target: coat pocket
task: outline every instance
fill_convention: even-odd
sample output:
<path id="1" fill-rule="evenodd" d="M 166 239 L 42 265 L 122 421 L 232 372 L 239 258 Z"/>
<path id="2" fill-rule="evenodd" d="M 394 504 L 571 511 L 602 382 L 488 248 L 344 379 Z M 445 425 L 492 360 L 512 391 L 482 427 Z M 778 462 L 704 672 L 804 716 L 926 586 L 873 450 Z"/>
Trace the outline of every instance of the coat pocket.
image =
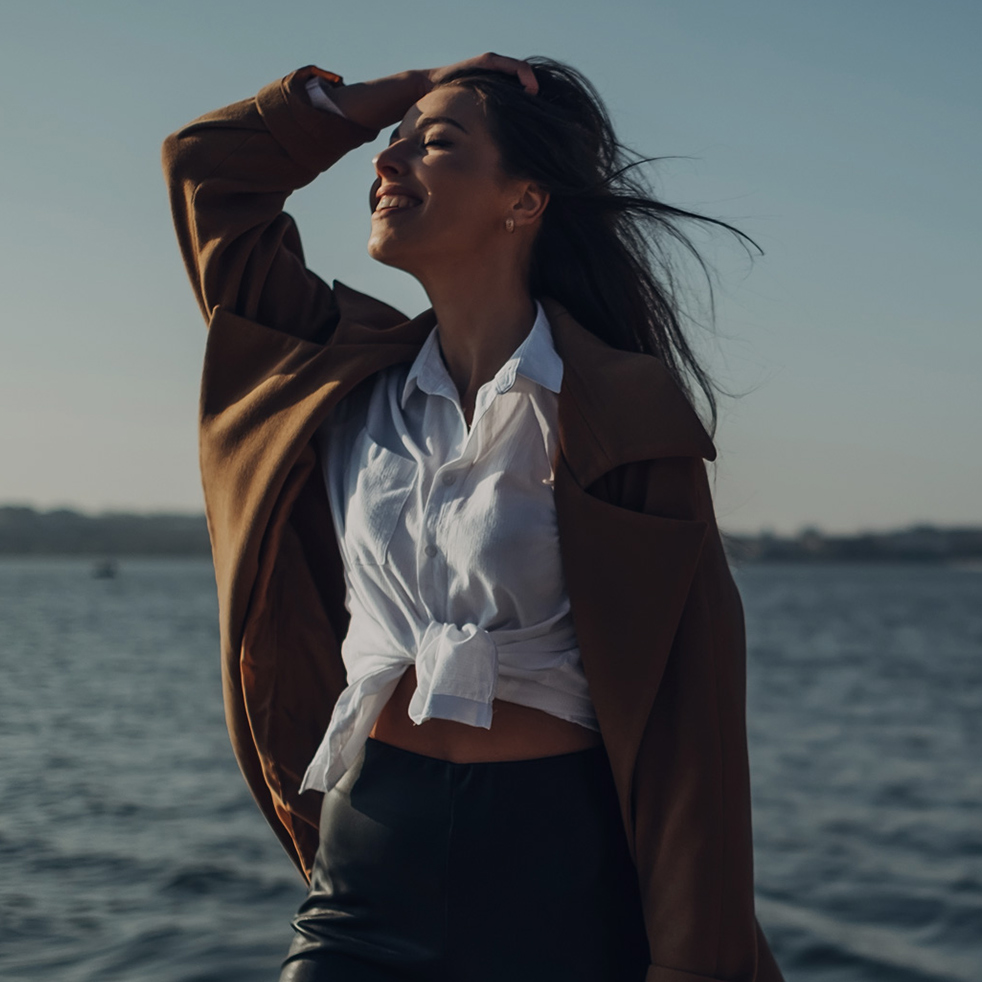
<path id="1" fill-rule="evenodd" d="M 352 493 L 347 504 L 345 524 L 345 547 L 350 560 L 355 565 L 385 566 L 389 561 L 389 546 L 415 484 L 418 465 L 414 459 L 406 457 L 372 441 L 368 445 L 364 461 L 358 470 Z"/>

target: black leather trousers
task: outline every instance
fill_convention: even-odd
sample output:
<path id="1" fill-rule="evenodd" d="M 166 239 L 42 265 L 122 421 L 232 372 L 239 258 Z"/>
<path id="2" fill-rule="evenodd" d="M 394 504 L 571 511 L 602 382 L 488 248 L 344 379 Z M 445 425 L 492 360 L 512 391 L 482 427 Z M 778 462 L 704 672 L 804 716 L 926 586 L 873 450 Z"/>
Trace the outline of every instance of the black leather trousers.
<path id="1" fill-rule="evenodd" d="M 649 958 L 636 875 L 630 858 L 604 747 L 519 761 L 456 763 L 414 753 L 370 738 L 360 756 L 324 801 L 320 824 L 321 836 L 309 893 L 293 922 L 295 933 L 279 982 L 643 982 Z"/>

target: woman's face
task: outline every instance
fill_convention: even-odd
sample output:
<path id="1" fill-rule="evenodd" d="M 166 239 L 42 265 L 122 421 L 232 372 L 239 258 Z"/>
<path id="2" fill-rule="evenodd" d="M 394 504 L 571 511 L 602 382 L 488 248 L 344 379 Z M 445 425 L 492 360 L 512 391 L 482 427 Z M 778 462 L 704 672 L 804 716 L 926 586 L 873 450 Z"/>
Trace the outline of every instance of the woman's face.
<path id="1" fill-rule="evenodd" d="M 508 178 L 501 169 L 500 154 L 490 134 L 480 102 L 473 91 L 453 84 L 433 89 L 411 108 L 391 137 L 389 146 L 374 159 L 377 176 L 371 190 L 372 224 L 368 250 L 372 258 L 425 279 L 429 275 L 460 268 L 485 254 L 505 234 L 505 223 L 522 183 Z"/>

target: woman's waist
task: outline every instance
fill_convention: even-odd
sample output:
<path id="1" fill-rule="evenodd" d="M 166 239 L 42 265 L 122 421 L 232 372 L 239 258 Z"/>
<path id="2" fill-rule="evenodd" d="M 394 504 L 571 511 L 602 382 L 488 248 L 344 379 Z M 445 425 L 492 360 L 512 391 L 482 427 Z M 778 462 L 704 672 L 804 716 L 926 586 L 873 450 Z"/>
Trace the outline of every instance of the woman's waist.
<path id="1" fill-rule="evenodd" d="M 492 701 L 492 723 L 488 729 L 449 719 L 431 718 L 418 725 L 409 716 L 409 705 L 417 686 L 415 666 L 409 666 L 380 713 L 370 734 L 375 739 L 418 753 L 460 763 L 501 760 L 525 759 L 566 753 L 599 745 L 602 741 L 599 732 L 540 709 L 496 698 Z"/>
<path id="2" fill-rule="evenodd" d="M 516 669 L 544 669 L 579 658 L 579 649 L 568 600 L 535 621 L 528 617 L 503 621 L 495 616 L 496 626 L 486 625 L 484 616 L 446 616 L 445 620 L 438 619 L 419 607 L 376 596 L 366 598 L 349 589 L 348 604 L 351 616 L 341 653 L 347 663 L 349 659 L 384 657 L 418 658 L 421 651 L 493 645 L 499 664 Z"/>

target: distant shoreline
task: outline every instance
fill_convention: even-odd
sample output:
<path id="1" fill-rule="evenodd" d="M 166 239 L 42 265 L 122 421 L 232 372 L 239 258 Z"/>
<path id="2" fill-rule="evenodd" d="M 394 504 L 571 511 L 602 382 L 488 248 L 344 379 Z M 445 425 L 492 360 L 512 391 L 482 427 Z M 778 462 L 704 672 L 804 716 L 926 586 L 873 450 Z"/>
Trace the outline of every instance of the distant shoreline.
<path id="1" fill-rule="evenodd" d="M 43 512 L 27 506 L 0 506 L 0 556 L 86 556 L 104 558 L 131 556 L 211 556 L 205 515 L 113 513 L 88 515 L 69 509 L 59 509 Z"/>
<path id="2" fill-rule="evenodd" d="M 862 532 L 850 535 L 827 534 L 812 527 L 789 537 L 766 532 L 755 535 L 723 535 L 725 550 L 730 561 L 737 564 L 762 563 L 854 564 L 863 563 L 900 563 L 942 565 L 971 565 L 982 563 L 982 527 L 941 527 L 929 525 L 916 525 L 908 528 L 878 532 Z"/>
<path id="3" fill-rule="evenodd" d="M 93 516 L 69 509 L 41 511 L 28 506 L 0 506 L 0 556 L 90 557 L 104 559 L 145 556 L 211 557 L 205 515 L 162 513 L 109 513 Z M 908 563 L 975 566 L 982 563 L 982 527 L 945 527 L 922 524 L 902 529 L 846 535 L 827 534 L 813 527 L 791 536 L 764 532 L 755 535 L 722 533 L 728 559 L 735 564 L 782 563 Z"/>

